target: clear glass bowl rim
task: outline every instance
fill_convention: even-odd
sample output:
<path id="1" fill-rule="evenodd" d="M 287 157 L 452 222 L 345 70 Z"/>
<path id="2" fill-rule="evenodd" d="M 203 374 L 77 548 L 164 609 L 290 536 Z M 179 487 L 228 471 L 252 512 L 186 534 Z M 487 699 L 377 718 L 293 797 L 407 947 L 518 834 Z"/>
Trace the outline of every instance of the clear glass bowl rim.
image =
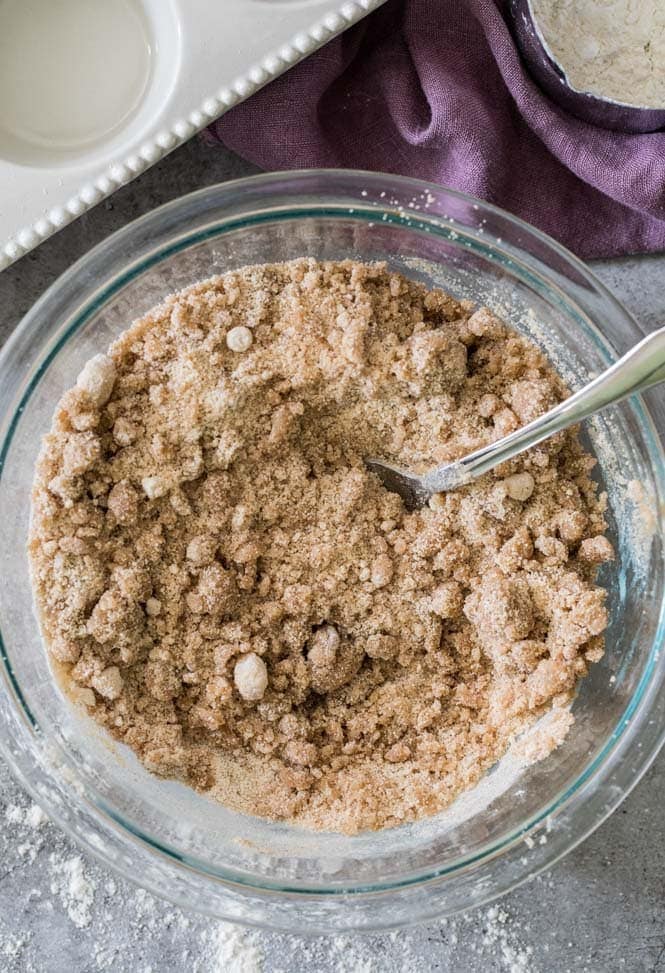
<path id="1" fill-rule="evenodd" d="M 272 921 L 269 897 L 278 892 L 300 904 L 301 914 L 304 900 L 317 899 L 327 913 L 349 899 L 357 907 L 363 899 L 377 895 L 415 893 L 420 902 L 419 914 L 408 922 L 463 909 L 463 904 L 448 908 L 441 896 L 431 894 L 434 888 L 461 871 L 480 868 L 490 871 L 487 891 L 473 903 L 487 902 L 551 865 L 589 835 L 617 807 L 644 774 L 665 741 L 665 720 L 649 719 L 662 694 L 665 672 L 660 650 L 665 634 L 665 623 L 662 609 L 658 632 L 644 673 L 620 724 L 593 762 L 544 812 L 500 840 L 495 839 L 478 855 L 399 883 L 339 889 L 279 888 L 255 885 L 243 887 L 236 875 L 213 875 L 145 836 L 122 828 L 107 809 L 70 789 L 71 801 L 89 816 L 111 844 L 140 846 L 150 855 L 159 855 L 172 884 L 167 888 L 149 881 L 140 883 L 162 897 L 191 907 L 187 882 L 180 888 L 175 876 L 195 869 L 197 880 L 208 885 L 212 896 L 198 907 L 209 914 L 280 928 L 291 928 L 291 922 Z M 208 229 L 217 236 L 230 228 L 218 212 L 226 203 L 234 212 L 232 226 L 237 226 L 238 200 L 248 189 L 253 203 L 287 187 L 294 198 L 292 216 L 305 215 L 297 205 L 297 194 L 324 193 L 328 179 L 334 182 L 329 199 L 317 206 L 307 205 L 306 215 L 335 216 L 343 212 L 352 196 L 360 206 L 364 205 L 359 186 L 400 190 L 405 199 L 417 192 L 469 203 L 480 215 L 491 214 L 518 230 L 528 257 L 530 240 L 557 256 L 632 329 L 638 328 L 627 311 L 582 262 L 549 237 L 505 211 L 463 193 L 414 179 L 352 170 L 303 170 L 253 176 L 208 187 L 163 205 L 106 238 L 57 279 L 22 320 L 0 354 L 0 382 L 17 364 L 33 330 L 39 341 L 39 364 L 31 367 L 31 379 L 3 425 L 0 443 L 0 476 L 18 412 L 38 383 L 40 372 L 54 353 L 94 312 L 95 308 L 126 282 L 168 254 L 183 249 L 206 233 L 204 221 L 196 232 L 179 228 L 178 219 L 193 209 L 197 220 L 209 209 L 217 214 Z M 0 631 L 0 666 L 5 690 L 0 699 L 0 749 L 15 775 L 66 832 L 89 851 L 133 882 L 138 876 L 82 835 L 77 814 L 61 806 L 50 805 L 45 794 L 49 776 L 20 735 L 34 731 L 34 722 L 15 680 Z M 529 857 L 528 866 L 519 867 L 523 839 L 544 820 L 555 816 L 564 816 L 576 825 L 558 830 L 567 838 L 551 841 Z M 661 495 L 665 495 L 665 461 L 651 417 L 640 408 L 643 424 L 650 428 L 651 459 Z M 624 759 L 631 744 L 624 730 L 639 717 L 642 735 L 639 748 L 632 747 L 630 760 Z M 593 784 L 595 811 L 583 822 L 579 813 Z M 440 226 L 444 220 L 439 214 L 408 213 L 408 218 Z M 405 218 L 388 205 L 373 211 L 399 223 Z M 396 925 L 379 912 L 368 928 Z M 511 861 L 511 868 L 496 875 L 491 863 Z M 140 256 L 128 261 L 138 234 L 140 238 Z M 266 204 L 264 212 L 284 218 L 284 208 L 271 209 Z M 248 910 L 238 909 L 238 897 L 252 903 Z M 336 198 L 344 191 L 343 205 Z"/>

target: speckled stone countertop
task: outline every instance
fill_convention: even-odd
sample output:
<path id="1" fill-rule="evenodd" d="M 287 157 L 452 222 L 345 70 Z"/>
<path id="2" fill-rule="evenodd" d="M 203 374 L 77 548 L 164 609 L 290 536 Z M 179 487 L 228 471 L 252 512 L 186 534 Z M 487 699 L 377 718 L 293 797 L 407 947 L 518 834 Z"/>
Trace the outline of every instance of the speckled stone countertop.
<path id="1" fill-rule="evenodd" d="M 86 973 L 104 969 L 117 973 L 260 973 L 301 973 L 422 973 L 426 971 L 460 971 L 464 973 L 599 971 L 665 971 L 665 754 L 661 754 L 650 772 L 609 821 L 554 869 L 500 900 L 495 906 L 409 931 L 360 938 L 322 937 L 314 939 L 249 932 L 181 911 L 124 882 L 98 866 L 45 818 L 0 763 L 0 972 L 5 973 Z M 33 302 L 62 271 L 105 236 L 163 202 L 199 187 L 254 172 L 253 168 L 224 150 L 193 140 L 0 275 L 0 342 L 4 341 Z M 594 269 L 635 314 L 646 331 L 665 324 L 665 255 L 599 262 Z"/>

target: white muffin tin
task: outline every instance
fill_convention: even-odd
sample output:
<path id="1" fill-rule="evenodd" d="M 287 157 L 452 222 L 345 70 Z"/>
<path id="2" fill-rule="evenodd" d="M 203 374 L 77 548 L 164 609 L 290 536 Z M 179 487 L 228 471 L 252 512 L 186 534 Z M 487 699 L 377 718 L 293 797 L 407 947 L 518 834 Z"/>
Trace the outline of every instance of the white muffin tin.
<path id="1" fill-rule="evenodd" d="M 289 0 L 47 0 L 0 0 L 0 270 L 126 183 L 206 125 L 376 7 L 385 0 Z"/>

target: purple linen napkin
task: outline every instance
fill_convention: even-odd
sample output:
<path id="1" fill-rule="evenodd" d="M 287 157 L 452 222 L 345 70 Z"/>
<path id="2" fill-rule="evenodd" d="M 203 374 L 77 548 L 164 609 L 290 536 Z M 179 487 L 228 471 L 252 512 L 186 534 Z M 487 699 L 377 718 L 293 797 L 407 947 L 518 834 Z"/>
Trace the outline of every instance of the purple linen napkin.
<path id="1" fill-rule="evenodd" d="M 496 203 L 544 230 L 586 258 L 665 249 L 665 131 L 640 135 L 623 135 L 589 125 L 565 113 L 541 92 L 524 68 L 509 29 L 502 0 L 393 0 L 219 119 L 209 130 L 212 136 L 262 168 L 351 167 L 405 174 L 457 188 Z"/>

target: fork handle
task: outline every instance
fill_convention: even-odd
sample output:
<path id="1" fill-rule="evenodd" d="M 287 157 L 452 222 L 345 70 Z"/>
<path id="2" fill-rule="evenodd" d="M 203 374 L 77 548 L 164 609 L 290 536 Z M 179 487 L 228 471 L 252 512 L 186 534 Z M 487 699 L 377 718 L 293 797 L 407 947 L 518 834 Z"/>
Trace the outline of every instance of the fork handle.
<path id="1" fill-rule="evenodd" d="M 536 445 L 556 432 L 575 424 L 608 406 L 665 381 L 665 328 L 660 328 L 643 339 L 614 364 L 573 395 L 530 423 L 501 439 L 481 448 L 456 462 L 430 471 L 423 478 L 423 484 L 429 492 L 434 493 L 460 486 L 489 471 L 503 462 Z"/>

